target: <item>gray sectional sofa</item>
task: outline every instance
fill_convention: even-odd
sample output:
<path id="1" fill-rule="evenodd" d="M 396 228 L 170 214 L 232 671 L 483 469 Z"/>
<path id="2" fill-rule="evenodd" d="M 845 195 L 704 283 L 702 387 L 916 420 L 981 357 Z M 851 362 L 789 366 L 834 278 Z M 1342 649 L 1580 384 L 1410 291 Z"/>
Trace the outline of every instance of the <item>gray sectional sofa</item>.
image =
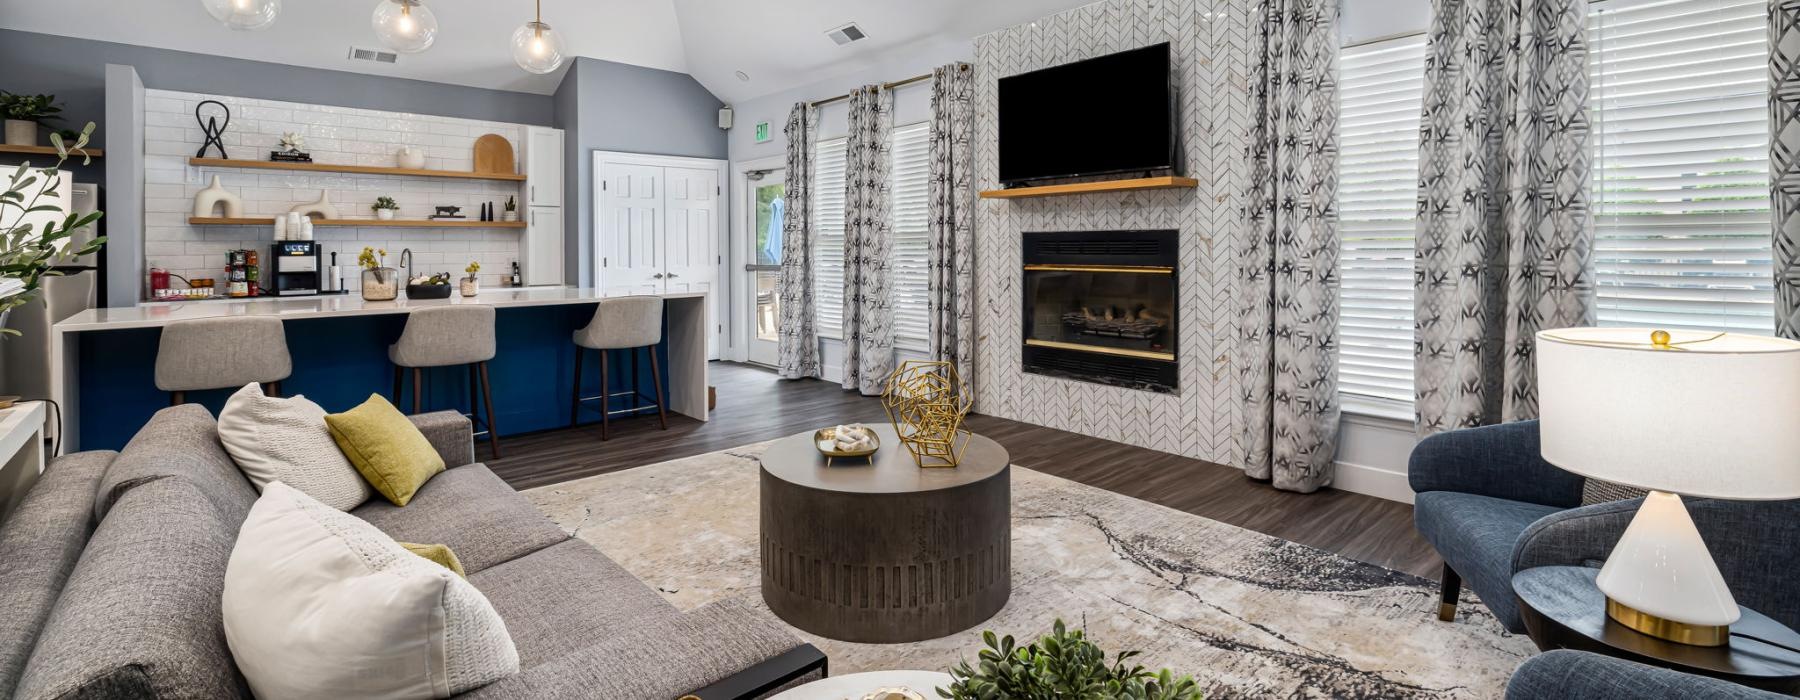
<path id="1" fill-rule="evenodd" d="M 228 651 L 219 610 L 224 573 L 239 527 L 258 495 L 220 446 L 211 414 L 191 404 L 162 410 L 119 452 L 85 452 L 57 459 L 0 530 L 0 698 L 249 698 L 248 690 Z M 413 418 L 450 468 L 427 483 L 407 507 L 397 508 L 378 497 L 352 512 L 401 541 L 448 544 L 505 621 L 521 657 L 522 673 L 464 695 L 470 698 L 673 698 L 693 692 L 704 698 L 752 696 L 776 686 L 823 675 L 823 658 L 765 614 L 729 602 L 682 613 L 597 550 L 566 534 L 473 457 L 471 427 L 465 417 L 445 411 Z"/>

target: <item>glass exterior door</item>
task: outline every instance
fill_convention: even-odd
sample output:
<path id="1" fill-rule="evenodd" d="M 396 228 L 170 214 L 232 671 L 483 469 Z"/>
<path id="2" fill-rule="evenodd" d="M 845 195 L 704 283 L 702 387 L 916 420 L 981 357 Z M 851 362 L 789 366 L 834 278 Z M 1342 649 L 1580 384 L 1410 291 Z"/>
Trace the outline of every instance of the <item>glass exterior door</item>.
<path id="1" fill-rule="evenodd" d="M 785 186 L 784 169 L 751 174 L 746 210 L 752 217 L 750 230 L 752 262 L 745 265 L 751 301 L 747 308 L 752 315 L 747 326 L 751 329 L 748 352 L 749 362 L 773 366 L 778 362 L 777 348 L 779 333 L 779 290 Z"/>

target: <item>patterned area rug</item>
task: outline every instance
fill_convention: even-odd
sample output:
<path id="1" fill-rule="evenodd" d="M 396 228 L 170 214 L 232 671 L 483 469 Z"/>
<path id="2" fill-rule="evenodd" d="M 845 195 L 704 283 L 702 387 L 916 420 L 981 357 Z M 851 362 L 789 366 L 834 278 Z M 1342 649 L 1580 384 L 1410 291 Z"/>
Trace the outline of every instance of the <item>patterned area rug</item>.
<path id="1" fill-rule="evenodd" d="M 1499 697 L 1512 670 L 1534 650 L 1527 638 L 1507 634 L 1473 595 L 1465 592 L 1457 622 L 1436 621 L 1436 583 L 1017 466 L 1013 470 L 1013 592 L 1006 608 L 976 630 L 915 644 L 879 645 L 840 642 L 793 631 L 829 654 L 833 674 L 886 669 L 944 670 L 980 649 L 980 628 L 1024 638 L 1047 632 L 1057 617 L 1081 626 L 1107 650 L 1142 649 L 1144 664 L 1194 675 L 1210 697 L 1463 698 Z M 733 597 L 761 606 L 757 556 L 759 444 L 529 490 L 523 493 L 566 530 L 591 543 L 684 610 Z"/>

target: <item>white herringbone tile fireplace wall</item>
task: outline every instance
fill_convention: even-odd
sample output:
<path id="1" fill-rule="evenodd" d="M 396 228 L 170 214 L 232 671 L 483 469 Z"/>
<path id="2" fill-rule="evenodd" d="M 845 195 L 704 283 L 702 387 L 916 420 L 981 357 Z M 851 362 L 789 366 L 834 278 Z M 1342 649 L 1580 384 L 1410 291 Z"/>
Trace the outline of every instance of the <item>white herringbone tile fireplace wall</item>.
<path id="1" fill-rule="evenodd" d="M 1234 466 L 1242 417 L 1232 365 L 1236 332 L 1233 302 L 1236 248 L 1245 180 L 1251 4 L 1233 0 L 1108 0 L 977 38 L 977 187 L 997 188 L 996 81 L 1000 77 L 1167 41 L 1171 43 L 1186 175 L 1200 179 L 1199 189 L 1094 194 L 1036 199 L 981 200 L 977 212 L 977 406 L 979 412 Z M 1175 229 L 1180 231 L 1180 388 L 1173 396 L 1059 379 L 1021 372 L 1021 235 L 1022 231 Z M 1088 138 L 1082 124 L 1066 124 L 1069 139 Z"/>

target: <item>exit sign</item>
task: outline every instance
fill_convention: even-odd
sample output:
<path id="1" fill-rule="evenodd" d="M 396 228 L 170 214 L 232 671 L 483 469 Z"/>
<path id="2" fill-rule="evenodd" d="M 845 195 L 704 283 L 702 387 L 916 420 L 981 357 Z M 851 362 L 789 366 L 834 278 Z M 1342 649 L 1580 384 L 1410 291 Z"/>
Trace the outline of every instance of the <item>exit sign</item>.
<path id="1" fill-rule="evenodd" d="M 754 129 L 756 143 L 763 143 L 771 140 L 771 130 L 769 121 L 757 122 Z"/>

